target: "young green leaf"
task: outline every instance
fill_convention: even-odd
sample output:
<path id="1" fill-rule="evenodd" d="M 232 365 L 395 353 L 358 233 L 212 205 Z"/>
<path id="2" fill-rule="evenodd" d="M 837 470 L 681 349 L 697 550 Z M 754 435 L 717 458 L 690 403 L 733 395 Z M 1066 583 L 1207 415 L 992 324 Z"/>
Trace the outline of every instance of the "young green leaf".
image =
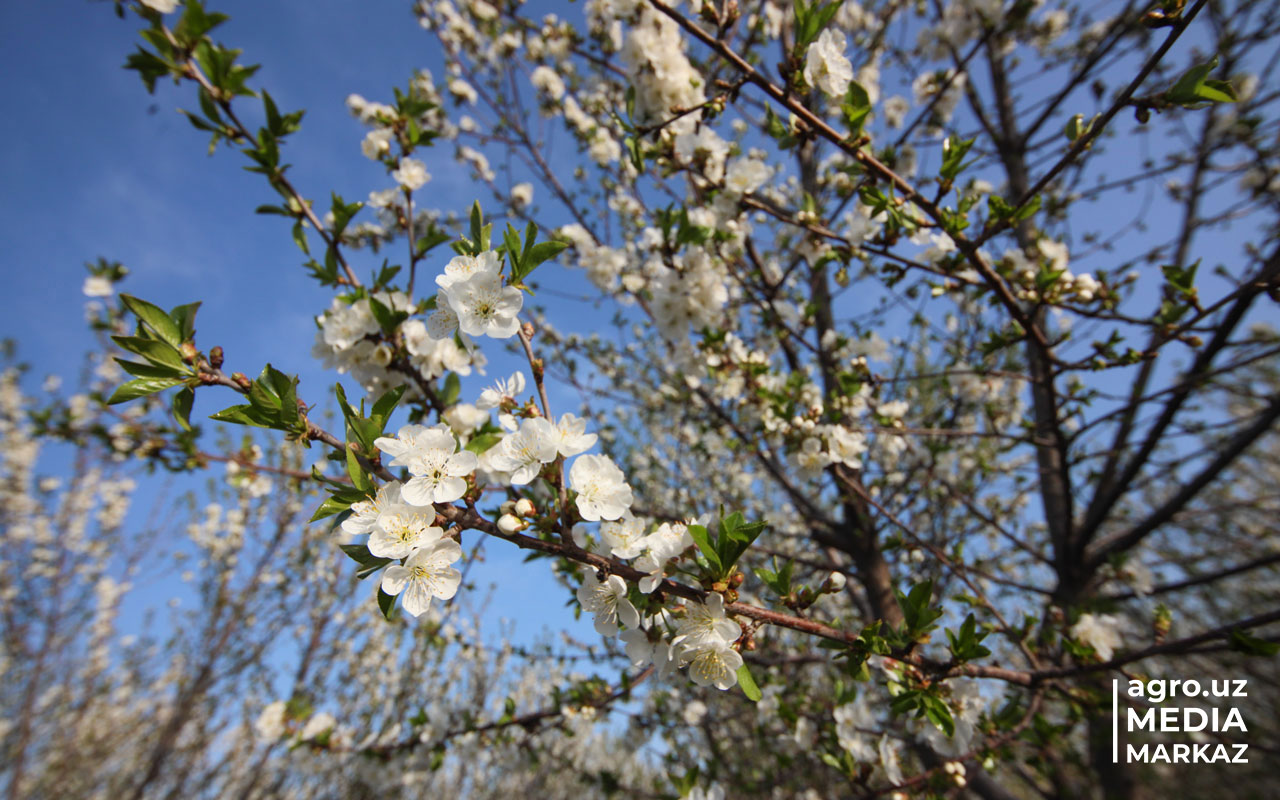
<path id="1" fill-rule="evenodd" d="M 738 684 L 747 698 L 753 702 L 759 702 L 763 697 L 762 693 L 750 672 L 748 666 L 744 663 L 737 669 L 737 678 Z"/>
<path id="2" fill-rule="evenodd" d="M 118 387 L 106 403 L 112 405 L 143 397 L 183 383 L 182 379 L 172 378 L 135 378 Z"/>

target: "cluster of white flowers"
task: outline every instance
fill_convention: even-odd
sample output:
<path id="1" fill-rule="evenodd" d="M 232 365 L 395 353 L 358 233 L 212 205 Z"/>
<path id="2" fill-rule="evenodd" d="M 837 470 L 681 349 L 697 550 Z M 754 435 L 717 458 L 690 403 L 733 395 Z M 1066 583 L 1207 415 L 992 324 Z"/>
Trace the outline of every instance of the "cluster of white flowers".
<path id="1" fill-rule="evenodd" d="M 503 284 L 500 255 L 493 251 L 487 251 L 477 256 L 459 255 L 446 264 L 444 273 L 435 279 L 438 286 L 437 309 L 427 321 L 427 333 L 434 339 L 451 339 L 457 331 L 469 336 L 489 336 L 495 338 L 509 338 L 518 332 L 520 324 L 517 316 L 523 305 L 523 292 L 518 288 Z"/>
<path id="2" fill-rule="evenodd" d="M 685 41 L 676 22 L 645 5 L 641 8 L 638 20 L 627 32 L 621 55 L 636 92 L 636 123 L 643 125 L 663 124 L 680 111 L 694 108 L 706 101 L 703 78 L 691 64 L 684 52 Z M 701 112 L 694 111 L 671 123 L 664 130 L 676 135 L 693 130 L 701 118 Z"/>
<path id="3" fill-rule="evenodd" d="M 626 582 L 614 575 L 601 581 L 594 572 L 588 573 L 577 594 L 584 611 L 594 614 L 596 630 L 604 635 L 619 635 L 619 621 L 627 627 L 620 634 L 634 667 L 656 665 L 660 678 L 686 666 L 695 685 L 714 685 L 723 691 L 737 684 L 737 672 L 743 663 L 740 653 L 733 646 L 741 633 L 738 624 L 726 616 L 722 594 L 709 593 L 704 603 L 689 602 L 678 619 L 665 609 L 643 620 L 628 596 Z M 627 513 L 614 521 L 600 524 L 598 541 L 590 539 L 584 525 L 575 526 L 573 533 L 578 546 L 591 548 L 599 554 L 622 559 L 634 559 L 634 567 L 649 574 L 638 583 L 641 594 L 651 594 L 663 580 L 667 565 L 694 544 L 686 523 L 663 523 L 645 536 L 646 522 Z"/>
<path id="4" fill-rule="evenodd" d="M 318 329 L 312 352 L 327 368 L 350 374 L 369 392 L 380 392 L 396 386 L 406 385 L 417 392 L 416 384 L 408 374 L 391 368 L 396 352 L 389 341 L 378 341 L 379 326 L 368 297 L 354 300 L 335 298 L 326 312 L 316 318 Z M 410 364 L 423 378 L 430 379 L 451 371 L 464 375 L 470 374 L 473 367 L 483 369 L 485 357 L 476 350 L 458 346 L 452 337 L 431 338 L 422 320 L 412 317 L 400 323 L 397 332 L 405 347 Z M 414 313 L 417 308 L 403 292 L 378 292 L 372 296 L 389 309 Z"/>
<path id="5" fill-rule="evenodd" d="M 1011 272 L 1011 276 L 1018 284 L 1015 294 L 1021 299 L 1041 299 L 1051 301 L 1075 300 L 1081 303 L 1091 303 L 1098 297 L 1103 285 L 1090 273 L 1074 274 L 1068 269 L 1069 257 L 1067 244 L 1042 237 L 1029 252 L 1015 249 L 1005 251 L 1002 259 Z M 1049 271 L 1058 274 L 1053 283 L 1047 287 L 1039 284 L 1038 280 L 1042 266 Z"/>
<path id="6" fill-rule="evenodd" d="M 465 481 L 446 473 L 465 473 L 466 455 L 474 463 L 474 455 L 466 452 L 446 457 L 440 465 L 438 439 L 442 434 L 452 442 L 452 437 L 438 428 L 425 429 L 420 426 L 406 426 L 395 439 L 379 438 L 379 449 L 396 457 L 395 463 L 407 464 L 415 477 L 406 485 L 392 482 L 380 487 L 372 499 L 353 504 L 351 516 L 342 522 L 342 530 L 349 535 L 369 535 L 367 544 L 370 554 L 376 557 L 404 561 L 387 567 L 381 581 L 382 590 L 390 595 L 402 595 L 402 604 L 406 612 L 416 617 L 427 611 L 433 597 L 448 599 L 454 597 L 461 580 L 460 572 L 449 566 L 463 556 L 457 541 L 445 537 L 443 529 L 433 525 L 435 513 L 429 498 L 450 496 L 455 482 L 462 485 L 454 500 L 465 491 Z"/>
<path id="7" fill-rule="evenodd" d="M 932 110 L 929 123 L 924 129 L 932 135 L 941 132 L 943 126 L 950 121 L 963 95 L 967 80 L 967 74 L 962 72 L 958 73 L 952 68 L 945 71 L 925 72 L 918 76 L 912 83 L 914 102 L 918 105 L 932 103 Z"/>
<path id="8" fill-rule="evenodd" d="M 861 468 L 862 464 L 861 456 L 867 451 L 867 442 L 864 434 L 841 425 L 815 425 L 811 430 L 812 435 L 805 438 L 793 457 L 798 472 L 803 478 L 816 478 L 826 466 L 839 463 L 855 469 Z"/>

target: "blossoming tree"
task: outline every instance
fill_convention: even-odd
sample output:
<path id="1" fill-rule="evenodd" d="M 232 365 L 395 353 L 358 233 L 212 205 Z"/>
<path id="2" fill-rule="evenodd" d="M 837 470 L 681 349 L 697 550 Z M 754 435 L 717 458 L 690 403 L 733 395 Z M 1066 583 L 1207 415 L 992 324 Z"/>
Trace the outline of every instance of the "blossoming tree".
<path id="1" fill-rule="evenodd" d="M 1270 3 L 1086 4 L 590 0 L 572 17 L 486 0 L 415 4 L 425 34 L 441 49 L 446 74 L 419 71 L 385 98 L 346 98 L 366 130 L 361 153 L 386 168 L 364 203 L 294 185 L 280 146 L 300 131 L 302 113 L 279 110 L 252 70 L 213 36 L 223 17 L 195 1 L 115 3 L 141 20 L 143 44 L 128 60 L 150 90 L 167 77 L 191 89 L 188 115 L 214 144 L 240 150 L 279 199 L 256 210 L 288 222 L 309 274 L 335 294 L 318 318 L 313 354 L 341 378 L 333 396 L 304 395 L 286 367 L 225 361 L 221 348 L 196 336 L 196 303 L 167 310 L 125 293 L 101 320 L 130 376 L 105 399 L 127 404 L 132 453 L 196 470 L 219 457 L 191 427 L 194 393 L 233 398 L 213 419 L 322 449 L 342 479 L 287 466 L 290 505 L 309 498 L 313 526 L 294 550 L 264 550 L 262 569 L 300 572 L 295 582 L 317 609 L 373 608 L 372 593 L 304 566 L 345 553 L 347 574 L 376 581 L 376 613 L 313 614 L 319 643 L 349 625 L 374 654 L 341 651 L 330 658 L 356 674 L 382 657 L 402 683 L 396 692 L 342 695 L 337 673 L 307 683 L 307 697 L 342 696 L 348 718 L 320 717 L 296 697 L 265 701 L 237 743 L 277 784 L 242 775 L 244 795 L 340 784 L 347 793 L 463 787 L 570 793 L 547 770 L 570 773 L 596 791 L 669 796 L 1142 796 L 1163 781 L 1222 781 L 1214 767 L 1190 774 L 1112 762 L 1111 679 L 1248 674 L 1259 710 L 1275 699 L 1279 151 L 1273 106 L 1279 12 Z M 529 692 L 490 715 L 488 692 L 457 712 L 489 662 L 438 627 L 463 594 L 468 548 L 492 538 L 532 553 L 529 569 L 551 569 L 603 640 L 586 649 L 616 680 Z M 536 304 L 539 291 L 586 295 L 615 312 L 610 330 L 583 330 Z M 426 188 L 434 162 L 455 157 L 474 173 L 477 197 L 435 208 Z M 525 367 L 472 397 L 460 379 L 482 370 L 498 348 L 518 352 Z M 1230 774 L 1242 791 L 1275 780 L 1263 764 Z M 496 781 L 459 774 L 486 742 L 504 745 L 475 766 Z M 100 264 L 95 293 L 114 292 L 118 268 Z M 1274 736 L 1274 716 L 1261 712 L 1248 741 Z M 578 391 L 580 407 L 553 408 L 557 386 Z M 341 415 L 327 425 L 317 409 L 334 401 Z M 631 722 L 592 726 L 619 708 Z M 248 475 L 269 465 L 233 458 Z"/>

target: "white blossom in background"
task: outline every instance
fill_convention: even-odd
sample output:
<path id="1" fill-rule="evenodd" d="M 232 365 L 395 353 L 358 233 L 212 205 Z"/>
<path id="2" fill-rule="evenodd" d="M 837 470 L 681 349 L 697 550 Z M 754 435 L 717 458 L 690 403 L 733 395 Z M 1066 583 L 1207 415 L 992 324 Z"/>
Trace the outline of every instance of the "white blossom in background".
<path id="1" fill-rule="evenodd" d="M 311 717 L 307 722 L 299 735 L 299 741 L 310 741 L 318 738 L 333 731 L 337 724 L 336 720 L 330 713 L 322 712 Z"/>
<path id="2" fill-rule="evenodd" d="M 88 297 L 110 297 L 114 292 L 114 288 L 112 282 L 104 276 L 91 275 L 85 278 L 82 288 L 83 294 Z"/>
<path id="3" fill-rule="evenodd" d="M 254 725 L 255 734 L 262 740 L 271 742 L 279 740 L 286 733 L 287 711 L 287 704 L 283 701 L 277 700 L 267 705 L 260 714 Z"/>
<path id="4" fill-rule="evenodd" d="M 478 95 L 475 89 L 467 82 L 458 78 L 449 81 L 448 85 L 448 89 L 450 93 L 461 102 L 474 106 L 478 99 Z"/>
<path id="5" fill-rule="evenodd" d="M 1097 615 L 1085 612 L 1070 629 L 1071 637 L 1082 644 L 1092 647 L 1101 661 L 1110 661 L 1116 648 L 1122 646 L 1123 640 L 1120 632 L 1121 622 L 1117 617 L 1107 614 Z"/>
<path id="6" fill-rule="evenodd" d="M 387 128 L 378 128 L 367 133 L 361 144 L 362 153 L 369 159 L 377 161 L 389 154 L 391 143 L 394 138 L 394 130 Z"/>
<path id="7" fill-rule="evenodd" d="M 602 455 L 582 455 L 575 460 L 569 472 L 570 486 L 577 494 L 575 501 L 582 518 L 587 521 L 616 520 L 626 512 L 633 500 L 631 487 L 625 482 L 625 476 L 612 460 Z"/>
<path id="8" fill-rule="evenodd" d="M 511 199 L 512 203 L 516 208 L 521 209 L 526 208 L 532 204 L 534 193 L 534 188 L 532 184 L 528 182 L 521 182 L 512 187 L 511 194 Z"/>
<path id="9" fill-rule="evenodd" d="M 563 79 L 552 69 L 545 65 L 540 65 L 534 69 L 530 76 L 530 81 L 537 91 L 549 100 L 555 102 L 560 101 L 564 96 L 566 89 Z"/>
<path id="10" fill-rule="evenodd" d="M 833 714 L 836 724 L 836 734 L 840 747 L 849 753 L 855 760 L 863 762 L 874 762 L 878 754 L 874 738 L 864 731 L 874 730 L 876 722 L 867 703 L 865 694 L 861 692 L 855 701 L 835 708 Z"/>
<path id="11" fill-rule="evenodd" d="M 455 595 L 461 581 L 461 573 L 450 565 L 462 557 L 462 551 L 457 542 L 451 539 L 443 539 L 429 546 L 417 549 L 409 557 L 403 566 L 393 564 L 385 569 L 380 586 L 387 595 L 400 596 L 404 610 L 416 618 L 427 611 L 433 598 L 450 599 Z"/>
<path id="12" fill-rule="evenodd" d="M 832 28 L 826 28 L 808 48 L 803 75 L 807 83 L 834 98 L 843 98 L 853 77 L 852 65 L 844 55 L 846 40 L 844 33 Z"/>
<path id="13" fill-rule="evenodd" d="M 645 5 L 640 7 L 638 24 L 630 27 L 622 46 L 621 55 L 626 70 L 636 90 L 636 122 L 640 124 L 666 123 L 672 115 L 672 108 L 692 109 L 706 101 L 704 80 L 685 55 L 685 39 L 676 22 Z M 694 129 L 702 116 L 699 111 L 682 116 L 665 127 L 673 136 Z M 625 6 L 620 5 L 617 10 L 624 13 Z"/>
<path id="14" fill-rule="evenodd" d="M 391 173 L 391 177 L 400 185 L 409 190 L 415 191 L 427 183 L 431 177 L 427 171 L 425 164 L 417 159 L 409 158 L 404 158 L 400 160 L 398 168 Z"/>
<path id="15" fill-rule="evenodd" d="M 815 437 L 810 437 L 805 439 L 799 451 L 794 454 L 793 459 L 798 474 L 802 477 L 808 479 L 816 478 L 822 474 L 823 469 L 831 463 L 831 456 L 823 447 L 821 440 Z"/>
<path id="16" fill-rule="evenodd" d="M 772 172 L 771 168 L 761 160 L 749 157 L 735 159 L 728 167 L 725 178 L 725 187 L 727 191 L 739 196 L 749 194 L 756 191 L 770 179 Z"/>
<path id="17" fill-rule="evenodd" d="M 851 468 L 858 469 L 862 464 L 861 455 L 867 451 L 865 436 L 860 432 L 852 431 L 842 426 L 832 426 L 828 438 L 829 454 L 830 460 L 834 463 L 841 463 Z"/>

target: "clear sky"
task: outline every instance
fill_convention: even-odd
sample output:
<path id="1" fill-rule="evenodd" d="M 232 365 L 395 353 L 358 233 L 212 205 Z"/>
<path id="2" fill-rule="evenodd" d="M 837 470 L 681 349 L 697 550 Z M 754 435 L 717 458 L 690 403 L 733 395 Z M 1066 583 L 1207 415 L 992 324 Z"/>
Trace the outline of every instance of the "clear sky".
<path id="1" fill-rule="evenodd" d="M 137 17 L 117 18 L 108 2 L 46 0 L 0 4 L 0 71 L 11 83 L 0 99 L 0 239 L 6 244 L 0 262 L 6 285 L 0 336 L 19 340 L 19 357 L 35 365 L 33 380 L 53 372 L 72 382 L 93 340 L 83 322 L 83 264 L 100 256 L 122 262 L 132 271 L 121 289 L 167 307 L 201 299 L 197 341 L 200 347 L 224 346 L 228 368 L 255 374 L 266 361 L 301 376 L 300 396 L 314 404 L 329 404 L 336 375 L 325 372 L 308 356 L 315 332 L 313 317 L 328 306 L 330 293 L 307 277 L 285 219 L 253 214 L 254 207 L 278 200 L 261 176 L 240 169 L 247 159 L 227 150 L 207 158 L 207 136 L 193 128 L 175 109 L 197 107 L 192 89 L 162 81 L 149 96 L 135 72 L 121 68 L 142 27 Z M 343 106 L 348 93 L 384 101 L 420 67 L 444 74 L 435 40 L 419 27 L 406 0 L 218 0 L 207 5 L 232 17 L 214 38 L 245 51 L 242 62 L 262 64 L 251 86 L 266 86 L 282 110 L 307 109 L 301 130 L 283 151 L 295 184 L 324 211 L 331 189 L 355 201 L 393 183 L 382 168 L 361 156 L 359 146 L 365 130 Z M 544 624 L 592 637 L 589 622 L 575 622 L 545 564 L 522 564 L 523 552 L 493 541 L 486 563 L 471 572 L 480 587 L 500 581 L 490 616 L 514 619 L 519 638 L 535 635 Z M 475 195 L 464 169 L 452 163 L 450 147 L 425 152 L 433 178 L 427 189 L 455 199 L 461 212 Z M 464 400 L 519 364 L 491 345 L 488 376 L 464 380 Z M 193 420 L 236 402 L 228 393 L 200 392 Z M 151 602 L 182 591 L 175 573 L 171 584 L 148 581 Z M 350 256 L 363 277 L 383 258 L 363 250 Z M 145 510 L 159 480 L 145 486 L 135 506 Z M 566 394 L 557 410 L 576 410 Z"/>

